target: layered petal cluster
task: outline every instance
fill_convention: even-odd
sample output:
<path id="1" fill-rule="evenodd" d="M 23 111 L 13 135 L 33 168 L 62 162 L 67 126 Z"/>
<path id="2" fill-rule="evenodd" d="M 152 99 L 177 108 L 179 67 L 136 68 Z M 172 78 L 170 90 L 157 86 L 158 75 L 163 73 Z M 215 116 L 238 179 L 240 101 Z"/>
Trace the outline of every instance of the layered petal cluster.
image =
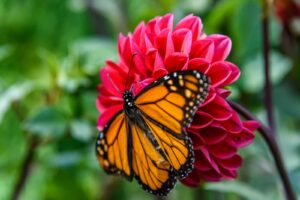
<path id="1" fill-rule="evenodd" d="M 98 121 L 98 128 L 102 129 L 103 127 L 113 115 L 123 107 L 123 102 L 122 93 L 126 86 L 125 82 L 128 75 L 129 67 L 131 66 L 127 85 L 131 86 L 134 93 L 137 94 L 146 86 L 155 80 L 171 72 L 183 70 L 195 69 L 204 73 L 210 77 L 211 83 L 208 97 L 198 110 L 191 125 L 187 130 L 188 134 L 192 138 L 195 154 L 195 167 L 192 173 L 185 179 L 181 181 L 190 186 L 196 186 L 202 181 L 218 181 L 226 179 L 234 179 L 237 175 L 237 170 L 241 165 L 242 159 L 237 153 L 238 149 L 246 146 L 252 142 L 254 138 L 254 130 L 258 128 L 259 124 L 254 121 L 242 121 L 236 112 L 231 108 L 226 99 L 231 93 L 226 87 L 234 82 L 238 79 L 240 72 L 237 66 L 230 62 L 226 61 L 231 49 L 231 41 L 227 36 L 217 34 L 207 35 L 202 32 L 202 24 L 200 18 L 189 14 L 174 26 L 172 13 L 161 17 L 156 17 L 147 23 L 141 22 L 136 28 L 133 33 L 126 36 L 120 34 L 118 42 L 119 60 L 118 62 L 107 61 L 105 67 L 101 69 L 100 73 L 102 84 L 99 88 L 99 94 L 97 100 L 97 107 L 101 114 Z M 132 54 L 136 54 L 133 60 Z"/>

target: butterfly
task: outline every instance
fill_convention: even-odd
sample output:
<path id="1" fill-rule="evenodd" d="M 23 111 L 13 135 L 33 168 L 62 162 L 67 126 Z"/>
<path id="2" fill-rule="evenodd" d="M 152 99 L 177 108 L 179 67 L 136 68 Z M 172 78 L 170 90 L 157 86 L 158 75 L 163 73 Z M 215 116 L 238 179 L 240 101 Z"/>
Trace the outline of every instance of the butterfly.
<path id="1" fill-rule="evenodd" d="M 194 153 L 191 139 L 186 133 L 185 128 L 189 126 L 198 107 L 207 97 L 209 86 L 209 78 L 202 73 L 195 70 L 185 71 L 174 72 L 164 76 L 144 88 L 139 94 L 134 97 L 132 92 L 126 89 L 123 95 L 124 104 L 123 109 L 116 113 L 105 126 L 102 132 L 100 132 L 96 142 L 96 154 L 100 165 L 102 166 L 106 173 L 120 175 L 131 181 L 134 177 L 143 188 L 150 193 L 161 196 L 166 196 L 174 186 L 178 179 L 183 179 L 192 171 L 194 164 Z"/>

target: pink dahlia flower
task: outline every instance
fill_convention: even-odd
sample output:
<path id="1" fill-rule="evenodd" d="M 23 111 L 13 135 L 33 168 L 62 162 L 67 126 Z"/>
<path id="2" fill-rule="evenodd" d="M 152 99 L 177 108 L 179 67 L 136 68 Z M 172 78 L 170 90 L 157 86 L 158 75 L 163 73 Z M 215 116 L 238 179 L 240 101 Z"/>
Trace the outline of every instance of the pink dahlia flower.
<path id="1" fill-rule="evenodd" d="M 118 43 L 119 59 L 118 63 L 111 61 L 107 61 L 105 67 L 101 69 L 100 73 L 102 84 L 99 88 L 99 95 L 97 99 L 97 107 L 101 114 L 98 120 L 98 128 L 101 130 L 108 121 L 115 113 L 123 108 L 123 100 L 122 95 L 119 90 L 124 91 L 125 87 L 125 83 L 133 53 L 137 53 L 133 60 L 129 81 L 128 85 L 132 85 L 133 94 L 138 94 L 143 88 L 157 79 L 171 72 L 183 70 L 195 69 L 204 73 L 210 77 L 211 83 L 209 94 L 206 100 L 199 108 L 195 116 L 191 125 L 187 130 L 188 134 L 192 138 L 195 155 L 195 167 L 191 174 L 186 178 L 182 182 L 190 186 L 196 186 L 202 181 L 217 181 L 236 178 L 238 169 L 242 163 L 242 159 L 237 153 L 238 149 L 246 146 L 252 142 L 254 138 L 253 132 L 258 128 L 259 124 L 255 121 L 242 121 L 238 115 L 230 106 L 226 101 L 231 92 L 224 88 L 238 79 L 240 72 L 237 66 L 230 62 L 225 61 L 231 49 L 231 41 L 228 37 L 216 34 L 208 35 L 202 32 L 202 24 L 200 18 L 192 15 L 186 16 L 173 27 L 173 14 L 168 14 L 161 17 L 156 17 L 147 23 L 141 22 L 136 28 L 132 34 L 130 33 L 126 36 L 120 34 Z"/>

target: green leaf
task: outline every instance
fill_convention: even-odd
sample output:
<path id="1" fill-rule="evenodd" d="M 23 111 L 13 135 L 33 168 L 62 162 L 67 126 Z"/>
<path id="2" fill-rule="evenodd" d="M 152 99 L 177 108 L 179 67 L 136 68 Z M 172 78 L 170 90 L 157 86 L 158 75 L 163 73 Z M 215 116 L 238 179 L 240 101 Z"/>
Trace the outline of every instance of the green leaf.
<path id="1" fill-rule="evenodd" d="M 91 140 L 94 136 L 95 135 L 93 130 L 96 130 L 95 126 L 93 127 L 87 120 L 77 119 L 78 120 L 73 120 L 71 123 L 71 135 L 75 138 L 82 141 L 87 141 Z"/>
<path id="2" fill-rule="evenodd" d="M 297 94 L 297 90 L 292 89 L 289 85 L 285 84 L 283 84 L 275 88 L 273 95 L 273 96 L 277 98 L 274 98 L 274 102 L 279 111 L 280 115 L 288 117 L 292 119 L 293 120 L 298 119 L 299 121 L 300 117 L 300 105 L 299 107 L 300 98 Z"/>
<path id="3" fill-rule="evenodd" d="M 9 56 L 12 51 L 12 47 L 9 45 L 3 45 L 1 46 L 0 47 L 0 61 L 4 59 L 8 56 Z"/>
<path id="4" fill-rule="evenodd" d="M 264 86 L 264 73 L 263 58 L 261 54 L 259 54 L 253 59 L 248 61 L 242 68 L 241 81 L 242 79 L 242 85 L 245 91 L 253 93 L 258 92 L 262 90 Z M 270 55 L 270 64 L 271 70 L 270 68 L 271 75 L 270 73 L 272 83 L 275 84 L 279 83 L 287 74 L 290 70 L 291 70 L 292 66 L 291 60 L 290 60 L 284 56 L 278 53 L 273 51 Z"/>
<path id="5" fill-rule="evenodd" d="M 18 101 L 25 97 L 32 89 L 33 88 L 31 84 L 27 82 L 27 83 L 18 84 L 12 85 L 5 91 L 1 93 L 0 94 L 0 124 L 2 119 L 2 118 L 5 113 L 9 108 L 14 101 Z"/>
<path id="6" fill-rule="evenodd" d="M 229 20 L 235 10 L 240 7 L 240 6 L 243 2 L 244 1 L 236 0 L 230 0 L 232 1 L 225 0 L 221 0 L 223 1 L 219 1 L 214 8 L 215 9 L 210 10 L 209 14 L 204 24 L 204 27 L 207 33 L 213 33 L 220 29 L 223 23 L 231 22 Z"/>
<path id="7" fill-rule="evenodd" d="M 259 2 L 256 0 L 245 0 L 240 2 L 240 6 L 236 8 L 232 14 L 231 13 L 232 18 L 229 22 L 230 34 L 233 40 L 233 48 L 238 50 L 236 53 L 240 62 L 250 57 L 254 56 L 258 53 L 261 53 L 261 46 L 262 42 L 261 37 L 261 23 L 259 23 L 261 20 L 261 10 Z"/>
<path id="8" fill-rule="evenodd" d="M 116 46 L 117 46 L 116 42 L 106 38 L 85 38 L 87 39 L 82 39 L 74 43 L 70 48 L 70 55 L 72 59 L 75 59 L 79 61 L 79 63 L 82 67 L 83 71 L 87 74 L 93 75 L 99 72 L 100 67 L 104 66 L 106 60 L 109 59 L 116 59 L 117 57 L 117 51 Z"/>
<path id="9" fill-rule="evenodd" d="M 61 137 L 65 132 L 67 127 L 67 123 L 68 121 L 66 116 L 61 111 L 54 107 L 44 107 L 38 111 L 30 118 L 29 119 L 25 125 L 25 128 L 31 133 L 46 137 Z"/>
<path id="10" fill-rule="evenodd" d="M 0 178 L 0 199 L 9 199 L 13 189 L 20 170 L 20 166 L 24 158 L 26 150 L 26 141 L 24 135 L 22 133 L 22 129 L 21 124 L 15 112 L 10 108 L 3 117 L 3 120 L 0 126 Z"/>
<path id="11" fill-rule="evenodd" d="M 266 200 L 270 199 L 275 200 L 271 198 L 270 198 L 265 194 L 253 188 L 249 185 L 247 185 L 241 182 L 236 181 L 232 182 L 224 181 L 225 182 L 213 183 L 207 183 L 204 187 L 208 190 L 220 191 L 225 192 L 238 194 L 240 196 L 245 198 L 249 200 L 254 200 L 252 199 L 259 200 Z"/>

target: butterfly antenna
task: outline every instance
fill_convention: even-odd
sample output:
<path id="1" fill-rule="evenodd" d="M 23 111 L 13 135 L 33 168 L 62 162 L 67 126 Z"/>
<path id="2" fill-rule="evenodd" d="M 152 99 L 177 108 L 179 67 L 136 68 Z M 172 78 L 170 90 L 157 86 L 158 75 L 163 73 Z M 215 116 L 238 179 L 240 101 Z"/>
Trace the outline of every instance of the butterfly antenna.
<path id="1" fill-rule="evenodd" d="M 136 51 L 135 54 L 134 52 L 131 58 L 130 66 L 128 72 L 125 85 L 125 90 L 126 90 L 129 77 L 133 62 L 134 55 L 135 57 L 137 55 Z"/>
<path id="2" fill-rule="evenodd" d="M 123 93 L 121 91 L 115 84 L 112 80 L 109 73 L 107 73 L 107 77 L 108 79 L 116 90 L 120 93 Z"/>

